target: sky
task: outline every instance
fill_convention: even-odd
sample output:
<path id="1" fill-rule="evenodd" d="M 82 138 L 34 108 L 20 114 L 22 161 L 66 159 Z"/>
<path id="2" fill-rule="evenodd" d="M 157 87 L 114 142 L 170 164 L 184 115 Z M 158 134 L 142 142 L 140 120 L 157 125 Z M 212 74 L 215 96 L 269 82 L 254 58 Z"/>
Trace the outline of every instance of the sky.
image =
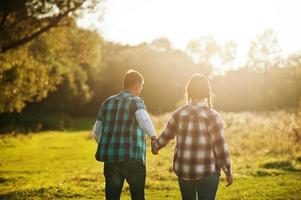
<path id="1" fill-rule="evenodd" d="M 175 48 L 179 48 L 185 50 L 187 43 L 192 39 L 197 39 L 204 36 L 213 36 L 221 45 L 231 40 L 237 44 L 237 54 L 236 65 L 240 65 L 245 62 L 250 43 L 250 41 L 255 39 L 258 34 L 268 29 L 274 30 L 279 41 L 280 47 L 284 56 L 297 51 L 301 51 L 301 0 L 196 0 L 104 0 L 96 13 L 88 14 L 78 21 L 79 25 L 84 27 L 97 29 L 105 40 L 126 44 L 135 45 L 144 42 L 150 42 L 156 38 L 165 37 L 169 39 Z M 102 14 L 102 19 L 97 18 L 100 11 Z"/>

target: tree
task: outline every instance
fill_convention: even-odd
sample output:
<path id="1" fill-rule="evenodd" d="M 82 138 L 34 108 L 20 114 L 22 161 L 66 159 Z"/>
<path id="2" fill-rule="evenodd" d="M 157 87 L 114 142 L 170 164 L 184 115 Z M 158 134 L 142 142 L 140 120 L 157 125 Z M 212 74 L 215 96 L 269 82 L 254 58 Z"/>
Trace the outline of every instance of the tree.
<path id="1" fill-rule="evenodd" d="M 211 36 L 207 36 L 205 37 L 201 37 L 200 39 L 196 40 L 195 39 L 190 41 L 187 45 L 187 49 L 196 60 L 200 63 L 205 63 L 211 65 L 212 65 L 212 59 L 220 53 L 220 48 L 218 44 L 215 39 Z"/>
<path id="2" fill-rule="evenodd" d="M 172 48 L 172 43 L 166 38 L 163 37 L 163 38 L 156 39 L 152 41 L 150 45 L 156 50 L 161 51 L 168 51 L 172 50 L 173 46 Z"/>
<path id="3" fill-rule="evenodd" d="M 277 65 L 275 65 L 280 59 L 280 53 L 281 51 L 279 46 L 277 37 L 273 30 L 267 30 L 262 33 L 259 34 L 251 43 L 249 51 L 248 56 L 247 66 L 252 68 L 256 70 L 264 70 Z"/>
<path id="4" fill-rule="evenodd" d="M 215 65 L 214 61 L 218 60 L 220 65 L 225 65 L 225 66 L 230 63 L 235 59 L 236 55 L 236 44 L 232 41 L 227 42 L 224 46 L 220 45 L 212 36 L 206 36 L 196 40 L 196 39 L 190 41 L 187 45 L 187 50 L 194 59 L 197 62 L 210 68 L 211 74 L 213 70 L 214 72 L 214 65 Z"/>
<path id="5" fill-rule="evenodd" d="M 98 2 L 98 0 L 0 0 L 0 53 L 4 53 L 9 50 L 17 48 L 31 41 L 52 28 L 57 27 L 70 25 L 70 21 L 71 21 L 81 14 L 80 12 L 83 7 L 93 9 Z"/>
<path id="6" fill-rule="evenodd" d="M 45 98 L 51 92 L 55 91 L 60 84 L 66 85 L 69 89 L 69 97 L 76 95 L 80 96 L 84 99 L 89 99 L 92 94 L 87 84 L 87 73 L 96 74 L 97 70 L 90 72 L 91 66 L 95 66 L 99 61 L 101 39 L 99 37 L 97 33 L 82 30 L 77 27 L 75 21 L 84 12 L 88 12 L 92 10 L 100 0 L 0 0 L 0 88 L 1 92 L 0 101 L 0 113 L 5 112 L 21 111 L 25 107 L 26 103 L 40 101 Z"/>
<path id="7" fill-rule="evenodd" d="M 221 51 L 222 63 L 227 66 L 228 65 L 230 64 L 235 60 L 236 56 L 237 45 L 236 44 L 234 41 L 230 41 L 226 43 L 221 49 Z M 226 68 L 229 69 L 229 66 Z"/>
<path id="8" fill-rule="evenodd" d="M 97 33 L 85 30 L 79 29 L 74 25 L 71 27 L 61 27 L 50 31 L 40 36 L 31 42 L 11 51 L 0 54 L 0 89 L 1 93 L 0 100 L 0 112 L 11 112 L 15 111 L 19 112 L 25 107 L 26 103 L 40 101 L 45 98 L 50 92 L 54 92 L 60 84 L 64 84 L 64 91 L 69 98 L 80 97 L 82 102 L 91 98 L 91 92 L 88 83 L 88 74 L 92 74 L 99 75 L 99 71 L 101 50 L 101 40 Z"/>

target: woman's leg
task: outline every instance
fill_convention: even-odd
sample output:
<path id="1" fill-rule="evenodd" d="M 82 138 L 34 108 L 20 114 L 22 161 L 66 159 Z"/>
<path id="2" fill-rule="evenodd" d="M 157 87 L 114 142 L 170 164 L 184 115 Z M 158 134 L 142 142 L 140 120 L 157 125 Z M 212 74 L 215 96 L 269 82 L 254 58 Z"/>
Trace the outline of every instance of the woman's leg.
<path id="1" fill-rule="evenodd" d="M 183 180 L 179 178 L 178 181 L 182 197 L 182 200 L 196 200 L 196 182 L 192 180 Z"/>
<path id="2" fill-rule="evenodd" d="M 198 200 L 214 200 L 218 188 L 219 180 L 219 175 L 217 174 L 211 174 L 213 175 L 209 175 L 197 181 L 197 186 Z"/>

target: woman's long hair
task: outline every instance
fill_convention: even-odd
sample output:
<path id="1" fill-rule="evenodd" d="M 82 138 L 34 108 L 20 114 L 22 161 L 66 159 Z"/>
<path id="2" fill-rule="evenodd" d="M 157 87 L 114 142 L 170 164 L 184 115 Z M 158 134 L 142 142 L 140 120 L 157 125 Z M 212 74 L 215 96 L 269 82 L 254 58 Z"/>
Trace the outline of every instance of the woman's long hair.
<path id="1" fill-rule="evenodd" d="M 209 82 L 207 78 L 203 75 L 197 74 L 193 74 L 195 75 L 191 76 L 187 83 L 186 90 L 188 103 L 191 102 L 192 99 L 196 100 L 200 100 L 207 99 L 208 106 L 211 108 L 212 108 L 211 99 L 211 87 Z"/>

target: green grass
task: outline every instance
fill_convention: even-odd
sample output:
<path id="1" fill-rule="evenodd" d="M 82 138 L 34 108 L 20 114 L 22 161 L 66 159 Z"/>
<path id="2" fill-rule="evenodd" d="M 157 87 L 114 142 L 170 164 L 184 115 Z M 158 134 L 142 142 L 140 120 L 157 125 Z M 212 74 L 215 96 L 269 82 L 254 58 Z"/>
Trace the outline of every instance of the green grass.
<path id="1" fill-rule="evenodd" d="M 103 164 L 95 161 L 94 156 L 96 145 L 89 131 L 70 131 L 61 132 L 56 131 L 14 135 L 8 134 L 0 136 L 0 199 L 104 199 L 104 189 Z M 225 123 L 226 135 L 233 161 L 234 184 L 230 187 L 225 187 L 225 181 L 222 177 L 216 199 L 252 199 L 256 200 L 279 199 L 301 199 L 301 118 L 298 112 L 277 111 L 264 113 L 223 113 Z M 176 200 L 181 198 L 177 182 L 177 178 L 172 171 L 172 160 L 174 143 L 172 142 L 156 156 L 151 155 L 148 142 L 146 193 L 146 198 L 153 200 Z M 164 115 L 153 118 L 158 130 L 161 130 L 169 115 Z M 129 189 L 126 183 L 122 195 L 122 199 L 130 199 Z"/>

